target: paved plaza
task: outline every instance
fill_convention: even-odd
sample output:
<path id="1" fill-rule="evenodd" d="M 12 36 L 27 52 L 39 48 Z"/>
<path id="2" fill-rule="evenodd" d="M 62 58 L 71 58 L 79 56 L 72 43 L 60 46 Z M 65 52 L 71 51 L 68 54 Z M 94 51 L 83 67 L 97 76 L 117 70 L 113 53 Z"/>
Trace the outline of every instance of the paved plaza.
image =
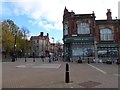
<path id="1" fill-rule="evenodd" d="M 39 58 L 38 57 L 34 63 L 32 58 L 27 58 L 27 62 L 24 62 L 25 59 L 24 58 L 20 58 L 15 62 L 3 62 L 2 65 L 2 88 L 118 88 L 118 78 L 120 75 L 119 73 L 118 75 L 118 65 L 114 64 L 110 65 L 109 64 L 91 63 L 90 64 L 84 63 L 80 64 L 76 63 L 59 61 L 55 61 L 51 63 L 50 64 L 47 57 L 44 61 L 44 62 Z M 68 63 L 70 68 L 69 69 L 70 79 L 70 83 L 65 83 L 65 77 L 66 63 Z"/>

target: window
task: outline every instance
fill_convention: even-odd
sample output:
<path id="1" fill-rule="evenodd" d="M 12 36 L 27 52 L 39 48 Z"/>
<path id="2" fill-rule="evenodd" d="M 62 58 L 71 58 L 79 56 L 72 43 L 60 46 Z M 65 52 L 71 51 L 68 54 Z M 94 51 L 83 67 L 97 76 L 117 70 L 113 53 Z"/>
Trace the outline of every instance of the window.
<path id="1" fill-rule="evenodd" d="M 64 35 L 67 35 L 68 33 L 68 23 L 65 23 L 64 26 Z"/>
<path id="2" fill-rule="evenodd" d="M 113 33 L 111 29 L 106 29 L 108 28 L 104 29 L 101 29 L 100 32 L 100 39 L 104 41 L 114 40 L 113 39 Z"/>
<path id="3" fill-rule="evenodd" d="M 39 43 L 39 40 L 37 40 L 37 43 Z"/>
<path id="4" fill-rule="evenodd" d="M 77 27 L 78 32 L 77 30 L 78 34 L 90 34 L 90 30 L 89 25 L 88 23 L 78 23 L 77 25 L 78 29 Z"/>

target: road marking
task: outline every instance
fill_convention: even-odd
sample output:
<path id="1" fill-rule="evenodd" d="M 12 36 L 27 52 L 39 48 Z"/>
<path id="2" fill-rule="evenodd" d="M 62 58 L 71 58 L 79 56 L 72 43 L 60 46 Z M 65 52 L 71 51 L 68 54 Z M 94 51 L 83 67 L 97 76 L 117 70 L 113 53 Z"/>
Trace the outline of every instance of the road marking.
<path id="1" fill-rule="evenodd" d="M 115 76 L 120 77 L 120 74 L 112 74 Z"/>
<path id="2" fill-rule="evenodd" d="M 107 74 L 108 73 L 104 71 L 90 64 L 87 64 L 90 66 L 103 73 L 103 74 Z"/>
<path id="3" fill-rule="evenodd" d="M 21 66 L 17 66 L 15 67 L 22 68 L 26 68 L 26 66 L 24 65 L 19 65 Z"/>
<path id="4" fill-rule="evenodd" d="M 33 64 L 35 65 L 31 64 L 28 64 L 24 65 L 15 66 L 18 68 L 58 68 L 62 65 L 60 64 L 43 64 L 37 65 Z"/>

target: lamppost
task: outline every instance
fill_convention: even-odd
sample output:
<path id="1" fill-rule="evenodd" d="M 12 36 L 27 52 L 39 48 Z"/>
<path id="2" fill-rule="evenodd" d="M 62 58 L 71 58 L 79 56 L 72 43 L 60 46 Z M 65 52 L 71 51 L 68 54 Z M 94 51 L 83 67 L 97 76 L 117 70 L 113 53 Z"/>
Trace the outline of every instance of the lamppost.
<path id="1" fill-rule="evenodd" d="M 97 43 L 96 39 L 95 37 L 94 46 L 94 51 L 95 57 L 95 61 L 98 62 L 98 56 Z"/>
<path id="2" fill-rule="evenodd" d="M 14 49 L 13 53 L 12 62 L 15 62 L 16 57 L 17 59 L 16 52 L 16 43 L 17 31 L 15 29 L 15 36 L 14 45 Z"/>
<path id="3" fill-rule="evenodd" d="M 52 37 L 53 41 L 53 62 L 54 60 L 54 55 L 55 57 L 54 50 L 54 37 Z"/>
<path id="4" fill-rule="evenodd" d="M 26 59 L 26 40 L 25 29 L 24 32 L 24 38 L 25 42 L 24 51 L 25 62 L 27 62 Z"/>
<path id="5" fill-rule="evenodd" d="M 42 35 L 42 56 L 41 57 L 43 62 L 44 62 L 44 58 L 43 47 L 43 42 L 44 44 L 43 40 L 44 40 Z"/>
<path id="6" fill-rule="evenodd" d="M 116 16 L 116 19 L 117 28 L 118 36 L 118 56 L 117 60 L 119 61 L 116 62 L 120 63 L 120 35 L 119 26 L 119 22 L 117 18 Z"/>
<path id="7" fill-rule="evenodd" d="M 54 37 L 52 37 L 53 41 L 53 54 L 54 52 Z"/>

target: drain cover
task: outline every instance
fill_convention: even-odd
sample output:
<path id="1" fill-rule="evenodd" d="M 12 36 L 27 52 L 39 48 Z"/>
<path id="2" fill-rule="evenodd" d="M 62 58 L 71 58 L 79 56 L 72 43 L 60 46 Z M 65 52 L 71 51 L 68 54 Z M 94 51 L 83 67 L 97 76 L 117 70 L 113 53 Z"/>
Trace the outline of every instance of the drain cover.
<path id="1" fill-rule="evenodd" d="M 85 82 L 78 84 L 81 86 L 86 88 L 90 88 L 100 85 L 101 83 L 93 81 L 87 81 L 89 82 Z"/>

